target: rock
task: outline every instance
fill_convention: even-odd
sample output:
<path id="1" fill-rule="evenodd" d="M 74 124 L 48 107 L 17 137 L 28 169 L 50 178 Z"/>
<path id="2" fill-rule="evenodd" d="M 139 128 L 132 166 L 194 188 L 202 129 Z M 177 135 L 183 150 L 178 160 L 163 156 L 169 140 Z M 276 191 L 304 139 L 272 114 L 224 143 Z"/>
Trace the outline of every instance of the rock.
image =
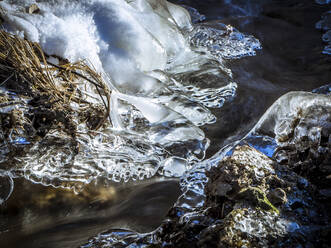
<path id="1" fill-rule="evenodd" d="M 292 92 L 281 97 L 265 114 L 249 135 L 270 135 L 269 139 L 276 138 L 277 149 L 273 158 L 268 157 L 247 144 L 245 139 L 226 154 L 231 154 L 221 160 L 214 158 L 199 165 L 183 181 L 189 185 L 181 197 L 187 200 L 180 199 L 169 212 L 166 219 L 158 230 L 146 236 L 142 235 L 134 241 L 138 244 L 150 245 L 150 241 L 163 248 L 182 247 L 194 248 L 253 247 L 329 247 L 331 210 L 330 195 L 330 142 L 331 112 L 330 97 L 304 92 Z M 127 237 L 140 236 L 136 233 L 130 233 Z M 206 164 L 212 168 L 204 172 Z M 191 203 L 198 199 L 198 204 Z M 119 241 L 124 239 L 118 235 Z"/>
<path id="2" fill-rule="evenodd" d="M 268 198 L 271 203 L 276 206 L 285 204 L 287 201 L 286 193 L 283 189 L 279 188 L 277 188 L 275 189 L 270 191 L 268 195 Z"/>
<path id="3" fill-rule="evenodd" d="M 245 200 L 251 202 L 254 206 L 259 207 L 264 210 L 270 211 L 271 210 L 276 211 L 274 212 L 279 213 L 278 209 L 274 207 L 265 194 L 262 190 L 256 187 L 248 187 L 239 192 L 236 197 L 238 199 Z"/>
<path id="4" fill-rule="evenodd" d="M 204 206 L 181 216 L 183 210 L 174 207 L 169 213 L 167 222 L 163 224 L 157 233 L 157 239 L 163 241 L 162 247 L 197 247 L 201 248 L 218 247 L 292 247 L 304 246 L 306 243 L 315 244 L 311 247 L 319 247 L 326 242 L 324 229 L 328 226 L 330 217 L 326 212 L 328 205 L 319 198 L 314 185 L 304 178 L 292 171 L 288 165 L 281 165 L 248 145 L 242 145 L 235 148 L 232 155 L 223 159 L 217 166 L 206 172 L 209 179 L 205 187 L 206 200 Z M 322 191 L 324 199 L 328 197 L 328 192 Z"/>
<path id="5" fill-rule="evenodd" d="M 27 7 L 26 8 L 26 12 L 29 14 L 36 14 L 40 12 L 40 11 L 39 7 L 35 4 L 33 4 Z"/>
<path id="6" fill-rule="evenodd" d="M 228 192 L 232 190 L 232 186 L 228 184 L 226 184 L 220 183 L 217 187 L 215 193 L 218 196 L 226 196 Z"/>
<path id="7" fill-rule="evenodd" d="M 262 117 L 251 132 L 250 135 L 255 135 L 275 137 L 277 148 L 274 152 L 273 157 L 279 163 L 289 166 L 289 169 L 302 176 L 305 177 L 318 187 L 328 187 L 331 181 L 327 177 L 331 172 L 331 150 L 331 96 L 306 92 L 289 92 L 278 99 L 268 110 Z"/>

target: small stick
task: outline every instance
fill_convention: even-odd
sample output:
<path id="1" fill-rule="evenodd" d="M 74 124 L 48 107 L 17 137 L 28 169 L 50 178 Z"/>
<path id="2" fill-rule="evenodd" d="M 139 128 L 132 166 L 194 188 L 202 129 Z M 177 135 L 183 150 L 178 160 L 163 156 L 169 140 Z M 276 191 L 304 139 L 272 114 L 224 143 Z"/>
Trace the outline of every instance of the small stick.
<path id="1" fill-rule="evenodd" d="M 7 82 L 9 80 L 16 74 L 14 73 L 12 73 L 8 78 L 3 81 L 0 85 L 1 86 Z"/>

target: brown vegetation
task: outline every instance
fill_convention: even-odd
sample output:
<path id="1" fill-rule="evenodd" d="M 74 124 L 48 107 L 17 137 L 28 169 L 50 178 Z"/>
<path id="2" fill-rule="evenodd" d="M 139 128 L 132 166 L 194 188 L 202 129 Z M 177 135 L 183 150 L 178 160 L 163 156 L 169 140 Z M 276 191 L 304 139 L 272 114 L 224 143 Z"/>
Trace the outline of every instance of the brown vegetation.
<path id="1" fill-rule="evenodd" d="M 78 134 L 77 125 L 86 123 L 86 132 L 96 130 L 108 123 L 110 96 L 110 90 L 101 75 L 84 62 L 71 63 L 61 58 L 58 65 L 46 61 L 51 57 L 44 53 L 39 45 L 0 30 L 0 143 L 2 150 L 6 149 L 9 153 L 2 154 L 0 161 L 5 161 L 18 155 L 18 150 L 21 154 L 29 146 L 22 146 L 12 141 L 18 138 L 23 138 L 31 144 L 42 139 L 48 132 L 56 130 L 74 139 Z"/>

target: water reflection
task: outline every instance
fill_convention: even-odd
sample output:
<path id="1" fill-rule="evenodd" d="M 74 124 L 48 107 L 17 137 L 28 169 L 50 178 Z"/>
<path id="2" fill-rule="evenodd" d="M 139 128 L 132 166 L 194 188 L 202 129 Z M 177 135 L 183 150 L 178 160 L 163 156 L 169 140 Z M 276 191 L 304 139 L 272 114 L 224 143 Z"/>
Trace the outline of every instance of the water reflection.
<path id="1" fill-rule="evenodd" d="M 86 242 L 89 237 L 110 228 L 126 228 L 143 232 L 153 231 L 161 222 L 169 209 L 176 200 L 180 193 L 178 181 L 170 180 L 163 181 L 155 180 L 143 183 L 122 185 L 118 184 L 107 184 L 107 180 L 101 180 L 95 184 L 88 185 L 86 189 L 77 195 L 68 190 L 62 190 L 33 184 L 20 178 L 16 183 L 12 197 L 7 201 L 6 206 L 1 207 L 1 214 L 6 217 L 0 219 L 0 243 L 6 247 L 47 247 L 51 248 L 62 247 L 75 247 Z M 30 196 L 27 192 L 34 192 Z"/>

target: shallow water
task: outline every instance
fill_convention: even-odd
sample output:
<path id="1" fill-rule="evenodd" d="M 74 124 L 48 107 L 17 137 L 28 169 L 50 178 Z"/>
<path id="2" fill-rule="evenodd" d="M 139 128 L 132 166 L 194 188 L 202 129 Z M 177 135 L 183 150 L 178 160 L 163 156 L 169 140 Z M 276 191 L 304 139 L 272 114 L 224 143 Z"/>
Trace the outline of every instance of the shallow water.
<path id="1" fill-rule="evenodd" d="M 178 181 L 174 180 L 155 180 L 137 184 L 111 184 L 102 180 L 97 183 L 88 186 L 84 194 L 74 195 L 70 190 L 61 190 L 34 184 L 22 179 L 15 181 L 15 188 L 13 193 L 2 213 L 5 217 L 1 219 L 0 225 L 1 231 L 1 243 L 5 247 L 75 247 L 85 242 L 90 237 L 109 228 L 123 227 L 138 230 L 142 232 L 148 232 L 158 227 L 166 213 L 178 196 L 180 192 Z"/>
<path id="2" fill-rule="evenodd" d="M 259 118 L 272 103 L 279 97 L 288 91 L 299 90 L 310 91 L 330 82 L 331 74 L 330 57 L 322 54 L 324 44 L 321 39 L 321 32 L 315 28 L 316 20 L 320 19 L 321 14 L 328 10 L 329 6 L 320 6 L 312 1 L 237 1 L 248 5 L 252 2 L 252 7 L 246 7 L 253 10 L 255 5 L 260 6 L 259 11 L 252 16 L 232 17 L 231 12 L 225 10 L 218 14 L 211 12 L 210 18 L 215 19 L 223 16 L 222 22 L 232 25 L 243 32 L 252 34 L 261 41 L 263 49 L 257 52 L 256 56 L 243 58 L 229 62 L 229 67 L 233 71 L 234 79 L 238 84 L 237 96 L 232 103 L 228 103 L 215 115 L 219 117 L 218 122 L 206 128 L 212 139 L 209 155 L 213 155 L 224 145 L 245 135 L 254 125 Z M 201 7 L 208 8 L 209 4 Z M 221 5 L 220 1 L 214 1 Z M 228 9 L 220 7 L 221 10 Z"/>
<path id="3" fill-rule="evenodd" d="M 330 6 L 317 4 L 312 1 L 244 1 L 191 0 L 187 1 L 173 1 L 178 4 L 184 4 L 195 8 L 209 20 L 218 20 L 238 28 L 241 32 L 254 35 L 262 43 L 262 50 L 257 51 L 256 56 L 226 61 L 226 66 L 232 70 L 234 80 L 238 85 L 235 97 L 229 101 L 225 102 L 222 108 L 211 110 L 217 118 L 217 123 L 202 126 L 203 130 L 211 142 L 206 157 L 212 156 L 225 145 L 241 138 L 248 133 L 271 104 L 281 95 L 292 90 L 302 90 L 309 91 L 331 82 L 331 58 L 322 53 L 324 46 L 321 31 L 315 28 L 315 24 L 321 19 L 322 14 L 329 10 Z M 112 228 L 127 228 L 142 232 L 152 231 L 157 227 L 180 194 L 178 181 L 154 178 L 144 182 L 117 184 L 100 179 L 90 185 L 90 191 L 77 199 L 66 192 L 54 193 L 52 188 L 33 184 L 23 179 L 16 179 L 13 193 L 5 205 L 1 206 L 0 235 L 0 243 L 7 247 L 76 247 L 85 243 L 90 238 L 105 230 Z M 211 78 L 210 80 L 215 88 L 223 86 L 223 82 L 216 81 Z M 192 75 L 191 80 L 196 80 Z"/>

